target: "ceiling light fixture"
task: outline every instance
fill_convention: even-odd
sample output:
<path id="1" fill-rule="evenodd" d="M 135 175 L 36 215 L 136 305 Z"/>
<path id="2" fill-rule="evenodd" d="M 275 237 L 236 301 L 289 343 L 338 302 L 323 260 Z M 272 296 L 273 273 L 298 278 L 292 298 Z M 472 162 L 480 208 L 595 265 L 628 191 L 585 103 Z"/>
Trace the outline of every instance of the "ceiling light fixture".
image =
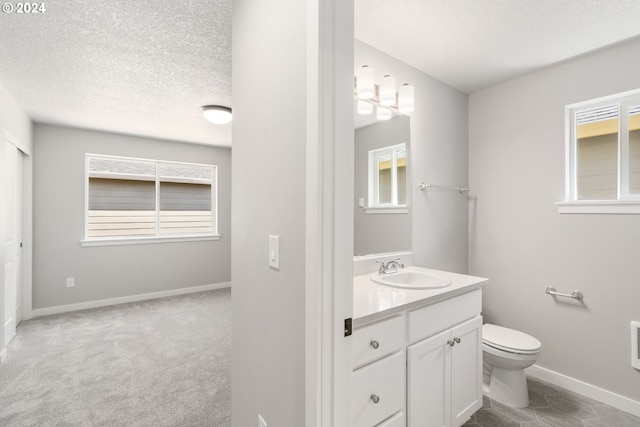
<path id="1" fill-rule="evenodd" d="M 228 124 L 232 119 L 232 112 L 231 108 L 223 106 L 215 105 L 207 105 L 200 107 L 200 109 L 205 118 L 212 123 L 219 125 Z"/>

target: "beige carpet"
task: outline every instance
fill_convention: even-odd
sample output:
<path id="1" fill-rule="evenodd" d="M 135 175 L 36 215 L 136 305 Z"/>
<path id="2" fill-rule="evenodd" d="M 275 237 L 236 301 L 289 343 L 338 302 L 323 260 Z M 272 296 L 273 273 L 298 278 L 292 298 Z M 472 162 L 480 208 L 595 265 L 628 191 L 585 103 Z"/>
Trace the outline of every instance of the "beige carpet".
<path id="1" fill-rule="evenodd" d="M 230 289 L 212 291 L 44 317 L 21 322 L 17 335 L 9 346 L 7 362 L 0 367 L 0 426 L 230 426 L 231 401 L 230 378 L 231 314 Z"/>

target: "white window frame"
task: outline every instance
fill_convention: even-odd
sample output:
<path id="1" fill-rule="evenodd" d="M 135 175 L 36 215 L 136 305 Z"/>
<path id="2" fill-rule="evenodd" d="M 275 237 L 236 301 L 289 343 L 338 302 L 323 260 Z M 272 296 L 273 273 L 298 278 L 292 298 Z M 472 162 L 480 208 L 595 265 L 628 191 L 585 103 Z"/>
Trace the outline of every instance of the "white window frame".
<path id="1" fill-rule="evenodd" d="M 635 90 L 565 106 L 565 201 L 556 203 L 559 213 L 590 214 L 640 214 L 640 195 L 629 194 L 629 147 L 628 110 L 631 105 L 640 105 L 640 89 Z M 577 195 L 577 147 L 575 117 L 578 112 L 616 104 L 619 108 L 618 151 L 618 194 L 616 200 L 578 200 Z"/>
<path id="2" fill-rule="evenodd" d="M 84 238 L 81 242 L 81 246 L 104 246 L 138 244 L 217 240 L 221 237 L 218 231 L 218 186 L 217 165 L 170 161 L 109 155 L 85 153 L 85 196 L 84 221 L 85 225 Z M 90 176 L 89 161 L 93 158 L 99 158 L 152 163 L 156 165 L 155 172 L 155 206 L 156 223 L 155 236 L 138 236 L 130 237 L 126 236 L 110 237 L 88 237 L 89 211 L 89 180 Z M 211 208 L 212 220 L 210 233 L 199 233 L 163 235 L 159 234 L 159 210 L 160 165 L 194 166 L 200 168 L 211 168 L 212 172 L 211 197 Z M 131 179 L 138 179 L 141 177 L 132 175 Z M 106 174 L 102 174 L 104 178 L 111 178 Z M 126 174 L 119 174 L 120 178 Z M 95 173 L 90 177 L 96 177 Z M 142 180 L 153 180 L 143 178 Z"/>
<path id="3" fill-rule="evenodd" d="M 407 190 L 407 204 L 402 205 L 398 204 L 397 159 L 397 152 L 402 149 L 407 150 L 407 143 L 400 143 L 391 146 L 387 146 L 369 151 L 368 168 L 368 206 L 363 209 L 368 214 L 408 213 L 408 199 L 409 195 Z M 379 183 L 378 160 L 380 156 L 388 153 L 392 154 L 391 177 L 392 182 L 391 187 L 391 203 L 379 203 Z M 407 163 L 407 177 L 408 175 L 408 161 Z M 406 185 L 408 191 L 408 182 Z"/>

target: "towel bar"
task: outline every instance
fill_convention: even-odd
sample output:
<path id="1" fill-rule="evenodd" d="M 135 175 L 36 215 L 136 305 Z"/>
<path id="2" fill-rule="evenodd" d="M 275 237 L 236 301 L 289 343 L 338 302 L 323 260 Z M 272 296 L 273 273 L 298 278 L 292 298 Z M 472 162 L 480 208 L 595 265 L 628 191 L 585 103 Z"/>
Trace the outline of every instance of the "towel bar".
<path id="1" fill-rule="evenodd" d="M 565 293 L 557 292 L 556 288 L 549 286 L 548 288 L 547 286 L 545 293 L 554 296 L 558 296 L 572 298 L 578 300 L 583 300 L 583 295 L 581 291 L 575 290 L 570 294 Z"/>
<path id="2" fill-rule="evenodd" d="M 429 184 L 421 183 L 419 186 L 420 190 L 424 191 L 427 188 L 434 188 L 452 190 L 456 190 L 460 192 L 460 193 L 469 192 L 470 190 L 469 188 L 463 187 L 447 186 L 441 185 Z"/>

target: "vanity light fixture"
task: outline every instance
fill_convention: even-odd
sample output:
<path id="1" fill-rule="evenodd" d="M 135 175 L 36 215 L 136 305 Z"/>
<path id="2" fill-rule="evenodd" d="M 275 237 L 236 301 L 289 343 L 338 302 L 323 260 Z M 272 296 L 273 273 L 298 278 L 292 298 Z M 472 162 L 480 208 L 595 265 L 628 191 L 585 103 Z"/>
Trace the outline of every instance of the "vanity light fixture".
<path id="1" fill-rule="evenodd" d="M 355 92 L 359 100 L 357 110 L 358 114 L 370 114 L 371 108 L 365 106 L 363 100 L 385 107 L 403 114 L 407 114 L 413 112 L 415 107 L 414 94 L 414 86 L 405 83 L 396 91 L 396 82 L 394 78 L 388 74 L 383 77 L 379 85 L 376 85 L 374 79 L 374 69 L 367 65 L 365 65 L 356 71 L 355 88 Z M 387 118 L 387 113 L 383 111 L 382 116 Z"/>
<path id="2" fill-rule="evenodd" d="M 361 100 L 357 100 L 357 113 L 361 115 L 367 115 L 372 114 L 374 109 L 374 105 L 366 101 Z"/>
<path id="3" fill-rule="evenodd" d="M 369 99 L 375 96 L 375 92 L 374 71 L 370 66 L 364 65 L 357 71 L 356 80 L 356 89 L 358 98 L 363 99 Z"/>
<path id="4" fill-rule="evenodd" d="M 414 111 L 414 87 L 410 85 L 405 83 L 400 88 L 398 92 L 398 110 L 402 113 L 410 113 Z"/>
<path id="5" fill-rule="evenodd" d="M 386 107 L 393 106 L 396 102 L 396 90 L 395 79 L 389 75 L 385 75 L 381 81 L 379 87 L 379 101 L 380 105 Z"/>
<path id="6" fill-rule="evenodd" d="M 231 108 L 223 106 L 215 105 L 207 105 L 199 107 L 204 117 L 209 121 L 214 124 L 221 125 L 231 122 L 232 118 L 232 112 Z"/>
<path id="7" fill-rule="evenodd" d="M 376 119 L 379 120 L 388 120 L 392 118 L 392 111 L 389 109 L 384 107 L 378 106 L 376 109 Z"/>

